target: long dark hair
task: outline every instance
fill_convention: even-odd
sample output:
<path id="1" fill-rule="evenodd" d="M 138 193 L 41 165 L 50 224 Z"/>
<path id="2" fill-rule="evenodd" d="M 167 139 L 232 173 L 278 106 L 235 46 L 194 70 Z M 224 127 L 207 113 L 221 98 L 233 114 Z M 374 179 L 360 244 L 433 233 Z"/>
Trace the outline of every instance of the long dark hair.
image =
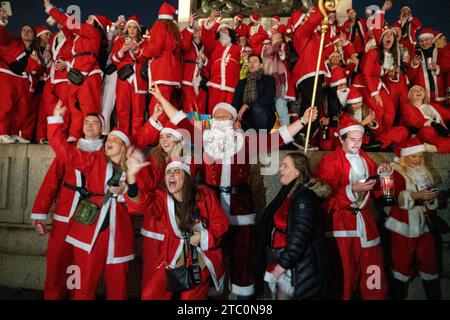
<path id="1" fill-rule="evenodd" d="M 40 46 L 37 38 L 36 35 L 35 29 L 30 25 L 28 24 L 24 24 L 26 25 L 22 25 L 20 29 L 20 37 L 22 41 L 22 32 L 25 27 L 29 27 L 32 31 L 34 36 L 33 42 L 32 40 L 30 47 L 31 51 L 35 51 L 42 64 L 44 64 L 44 61 Z"/>
<path id="2" fill-rule="evenodd" d="M 182 232 L 189 233 L 191 232 L 194 225 L 194 213 L 197 209 L 196 201 L 197 189 L 195 184 L 190 184 L 191 176 L 185 172 L 184 181 L 182 191 L 182 197 L 183 201 L 179 203 L 179 209 L 181 210 L 176 210 L 176 214 L 180 221 L 179 228 Z"/>
<path id="3" fill-rule="evenodd" d="M 102 70 L 105 70 L 108 58 L 108 47 L 109 45 L 107 37 L 106 32 L 97 21 L 98 20 L 94 20 L 93 25 L 100 33 L 102 38 L 101 39 L 101 43 L 100 48 L 98 54 L 97 60 Z"/>
<path id="4" fill-rule="evenodd" d="M 174 20 L 166 19 L 160 19 L 157 21 L 159 21 L 165 25 L 172 34 L 175 40 L 176 45 L 177 49 L 180 45 L 181 43 L 181 36 L 178 25 L 177 25 L 172 21 Z"/>
<path id="5" fill-rule="evenodd" d="M 284 157 L 290 157 L 292 160 L 296 169 L 300 173 L 298 178 L 290 192 L 289 195 L 292 195 L 300 185 L 307 185 L 313 178 L 313 172 L 311 168 L 310 162 L 307 156 L 302 153 L 289 153 Z"/>
<path id="6" fill-rule="evenodd" d="M 399 61 L 399 55 L 400 55 L 399 51 L 399 47 L 397 44 L 397 39 L 394 31 L 392 31 L 394 34 L 393 39 L 394 37 L 394 41 L 391 48 L 389 50 L 390 53 L 392 54 L 395 66 L 400 66 L 398 65 Z M 384 54 L 383 40 L 382 42 L 383 37 L 382 37 L 378 46 L 379 60 L 379 62 L 382 66 L 384 62 L 385 52 Z"/>
<path id="7" fill-rule="evenodd" d="M 237 42 L 237 38 L 235 30 L 234 30 L 230 28 L 228 28 L 230 37 L 231 39 L 231 43 L 233 44 L 237 44 L 235 45 L 239 44 Z M 217 41 L 220 37 L 220 32 L 217 32 L 216 35 L 216 39 Z"/>

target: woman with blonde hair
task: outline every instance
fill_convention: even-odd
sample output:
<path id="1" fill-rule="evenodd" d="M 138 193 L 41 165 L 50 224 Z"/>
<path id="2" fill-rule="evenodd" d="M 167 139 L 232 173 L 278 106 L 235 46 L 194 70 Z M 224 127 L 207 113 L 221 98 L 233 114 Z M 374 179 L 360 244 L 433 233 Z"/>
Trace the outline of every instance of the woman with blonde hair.
<path id="1" fill-rule="evenodd" d="M 65 241 L 73 245 L 74 264 L 78 267 L 81 275 L 78 285 L 72 290 L 72 299 L 95 299 L 98 284 L 103 277 L 105 281 L 107 300 L 127 299 L 129 262 L 134 259 L 134 233 L 132 220 L 124 204 L 123 193 L 126 185 L 125 180 L 127 150 L 130 145 L 130 140 L 125 133 L 117 129 L 112 130 L 108 136 L 104 148 L 90 153 L 77 149 L 75 145 L 67 143 L 63 130 L 63 116 L 66 111 L 60 100 L 54 110 L 54 116 L 48 118 L 48 131 L 49 141 L 57 156 L 67 164 L 80 171 L 85 177 L 82 199 L 77 206 L 74 216 L 70 223 L 68 234 Z"/>
<path id="2" fill-rule="evenodd" d="M 424 88 L 415 84 L 409 91 L 408 96 L 408 102 L 403 106 L 401 115 L 402 115 L 401 121 L 411 132 L 416 134 L 419 139 L 423 142 L 429 152 L 450 153 L 450 139 L 449 135 L 450 117 L 450 110 L 436 103 L 431 102 Z"/>
<path id="3" fill-rule="evenodd" d="M 280 168 L 280 181 L 283 186 L 277 195 L 267 208 L 258 230 L 256 265 L 260 280 L 264 278 L 277 300 L 300 299 L 326 299 L 327 277 L 325 235 L 320 222 L 320 199 L 325 198 L 331 193 L 331 189 L 314 178 L 308 159 L 305 155 L 298 153 L 289 153 L 283 158 Z"/>

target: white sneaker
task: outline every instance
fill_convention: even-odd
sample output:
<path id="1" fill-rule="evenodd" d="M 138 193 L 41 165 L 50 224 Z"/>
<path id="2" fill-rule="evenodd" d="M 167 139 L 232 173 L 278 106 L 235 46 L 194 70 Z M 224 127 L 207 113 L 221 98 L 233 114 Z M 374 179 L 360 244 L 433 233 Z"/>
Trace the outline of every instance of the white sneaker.
<path id="1" fill-rule="evenodd" d="M 75 137 L 71 136 L 67 139 L 67 143 L 68 141 L 69 143 L 77 141 L 77 139 Z"/>
<path id="2" fill-rule="evenodd" d="M 48 140 L 44 138 L 43 138 L 39 140 L 39 144 L 49 144 Z"/>
<path id="3" fill-rule="evenodd" d="M 29 144 L 30 142 L 30 141 L 24 138 L 17 135 L 14 135 L 12 136 L 11 137 L 16 140 L 15 141 L 16 143 L 25 144 Z"/>
<path id="4" fill-rule="evenodd" d="M 0 135 L 0 143 L 3 144 L 10 144 L 15 143 L 15 139 L 14 139 L 8 135 Z"/>

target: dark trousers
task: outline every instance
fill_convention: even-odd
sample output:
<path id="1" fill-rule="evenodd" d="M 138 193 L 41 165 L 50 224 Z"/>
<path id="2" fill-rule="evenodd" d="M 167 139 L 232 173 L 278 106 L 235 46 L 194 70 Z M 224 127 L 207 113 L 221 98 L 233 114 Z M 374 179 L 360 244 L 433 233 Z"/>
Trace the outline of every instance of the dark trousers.
<path id="1" fill-rule="evenodd" d="M 310 107 L 312 103 L 312 99 L 314 84 L 314 77 L 310 77 L 302 81 L 298 86 L 298 90 L 300 91 L 301 95 L 300 118 L 306 110 L 306 109 Z M 322 84 L 324 80 L 324 76 L 320 74 L 318 81 L 316 96 L 315 102 L 315 106 L 317 106 L 319 115 L 323 114 L 322 113 L 323 103 L 323 96 L 324 92 Z M 311 135 L 318 129 L 319 125 L 319 116 L 312 124 L 311 129 Z M 306 126 L 302 131 L 306 132 Z"/>
<path id="2" fill-rule="evenodd" d="M 325 114 L 329 118 L 330 122 L 330 127 L 337 127 L 339 114 L 341 113 L 342 109 L 342 107 L 338 98 L 337 93 L 337 87 L 328 87 L 324 89 L 324 92 L 327 98 L 327 109 Z"/>
<path id="3" fill-rule="evenodd" d="M 270 107 L 257 103 L 253 103 L 251 108 L 246 112 L 244 117 L 244 121 L 242 125 L 244 130 L 250 129 L 251 128 L 257 130 L 255 131 L 262 130 L 266 130 L 269 132 L 273 127 L 275 123 L 276 119 L 275 113 L 272 107 Z"/>

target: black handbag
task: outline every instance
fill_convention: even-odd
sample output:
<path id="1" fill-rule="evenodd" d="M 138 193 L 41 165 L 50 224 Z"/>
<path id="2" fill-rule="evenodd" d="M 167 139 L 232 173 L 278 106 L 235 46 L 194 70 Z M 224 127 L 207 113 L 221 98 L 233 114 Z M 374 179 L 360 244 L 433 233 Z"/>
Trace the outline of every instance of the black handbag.
<path id="1" fill-rule="evenodd" d="M 127 64 L 118 70 L 117 74 L 120 80 L 124 81 L 126 80 L 134 74 L 134 70 L 132 65 L 131 64 Z"/>
<path id="2" fill-rule="evenodd" d="M 117 66 L 112 63 L 108 65 L 105 69 L 105 71 L 104 71 L 106 75 L 110 75 L 114 73 L 117 69 Z"/>
<path id="3" fill-rule="evenodd" d="M 73 84 L 79 86 L 84 82 L 85 76 L 78 70 L 74 68 L 71 68 L 67 75 L 67 79 Z"/>
<path id="4" fill-rule="evenodd" d="M 166 278 L 166 290 L 170 292 L 181 292 L 186 291 L 192 288 L 194 284 L 194 278 L 192 268 L 188 266 L 187 262 L 189 242 L 189 238 L 186 238 L 183 246 L 184 258 L 184 264 L 178 267 L 171 268 L 168 261 L 167 266 L 165 270 Z M 168 252 L 167 253 L 167 262 L 168 260 Z M 168 251 L 168 246 L 166 250 Z"/>

